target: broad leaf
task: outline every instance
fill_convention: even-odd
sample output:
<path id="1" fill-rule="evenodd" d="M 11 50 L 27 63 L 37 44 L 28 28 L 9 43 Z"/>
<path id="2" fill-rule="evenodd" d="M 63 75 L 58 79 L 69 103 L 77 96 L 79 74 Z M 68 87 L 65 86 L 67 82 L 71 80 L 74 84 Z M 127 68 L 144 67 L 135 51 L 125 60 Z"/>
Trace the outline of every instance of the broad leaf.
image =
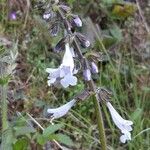
<path id="1" fill-rule="evenodd" d="M 44 128 L 43 135 L 45 137 L 49 137 L 49 135 L 54 133 L 56 131 L 60 129 L 63 125 L 61 124 L 54 124 L 56 125 L 51 125 L 45 129 Z"/>

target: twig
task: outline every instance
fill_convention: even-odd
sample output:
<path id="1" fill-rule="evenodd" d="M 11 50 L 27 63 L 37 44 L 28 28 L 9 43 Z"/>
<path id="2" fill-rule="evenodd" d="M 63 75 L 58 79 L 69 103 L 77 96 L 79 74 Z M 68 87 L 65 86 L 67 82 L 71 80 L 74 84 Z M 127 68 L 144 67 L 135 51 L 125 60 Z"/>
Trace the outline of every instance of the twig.
<path id="1" fill-rule="evenodd" d="M 31 116 L 28 112 L 27 115 L 38 127 L 40 127 L 41 130 L 44 131 L 44 128 Z M 57 144 L 57 146 L 63 150 L 64 149 L 56 140 L 52 140 Z M 54 124 L 50 121 L 52 125 Z"/>

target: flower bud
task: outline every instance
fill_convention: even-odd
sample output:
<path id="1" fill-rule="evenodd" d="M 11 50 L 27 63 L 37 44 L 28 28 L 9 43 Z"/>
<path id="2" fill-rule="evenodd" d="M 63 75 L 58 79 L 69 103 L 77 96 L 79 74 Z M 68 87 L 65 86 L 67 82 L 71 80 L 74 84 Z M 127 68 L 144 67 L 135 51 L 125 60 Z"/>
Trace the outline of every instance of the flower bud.
<path id="1" fill-rule="evenodd" d="M 67 36 L 63 38 L 57 43 L 57 44 L 54 49 L 54 52 L 59 52 L 65 49 L 65 45 L 67 40 Z"/>
<path id="2" fill-rule="evenodd" d="M 16 12 L 11 12 L 9 16 L 9 19 L 12 20 L 16 20 L 17 18 Z"/>
<path id="3" fill-rule="evenodd" d="M 50 29 L 50 32 L 51 36 L 57 36 L 57 35 L 59 31 L 59 26 L 56 22 L 55 25 L 54 23 Z"/>
<path id="4" fill-rule="evenodd" d="M 43 17 L 44 20 L 48 20 L 51 16 L 51 14 L 49 13 L 45 13 L 44 12 Z"/>
<path id="5" fill-rule="evenodd" d="M 71 20 L 73 26 L 80 27 L 82 27 L 82 23 L 81 19 L 77 16 L 73 16 L 72 22 Z"/>
<path id="6" fill-rule="evenodd" d="M 90 69 L 87 69 L 83 71 L 83 76 L 85 81 L 90 81 L 91 79 L 91 73 Z"/>
<path id="7" fill-rule="evenodd" d="M 87 41 L 87 38 L 83 35 L 77 32 L 76 35 L 76 36 L 80 43 L 83 48 L 86 48 L 90 46 L 90 43 L 88 39 Z"/>
<path id="8" fill-rule="evenodd" d="M 95 74 L 99 72 L 98 69 L 97 65 L 93 62 L 91 62 L 91 71 L 94 75 Z"/>
<path id="9" fill-rule="evenodd" d="M 71 8 L 65 5 L 59 5 L 59 6 L 64 12 L 69 13 L 71 10 Z"/>

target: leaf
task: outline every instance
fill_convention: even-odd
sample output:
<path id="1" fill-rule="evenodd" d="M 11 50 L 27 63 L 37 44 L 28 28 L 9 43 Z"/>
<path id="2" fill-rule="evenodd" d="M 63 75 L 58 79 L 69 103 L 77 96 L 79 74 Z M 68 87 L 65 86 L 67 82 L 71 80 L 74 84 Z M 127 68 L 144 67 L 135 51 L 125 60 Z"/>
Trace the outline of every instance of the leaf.
<path id="1" fill-rule="evenodd" d="M 29 144 L 27 139 L 25 138 L 21 138 L 17 140 L 13 146 L 13 150 L 27 150 L 28 144 Z"/>
<path id="2" fill-rule="evenodd" d="M 60 129 L 63 125 L 61 124 L 54 124 L 56 125 L 51 125 L 45 129 L 44 128 L 43 135 L 45 137 L 49 137 L 49 135 Z"/>
<path id="3" fill-rule="evenodd" d="M 33 133 L 36 131 L 33 127 L 29 127 L 25 126 L 23 127 L 18 127 L 14 128 L 15 130 L 15 134 L 16 136 L 28 134 Z"/>
<path id="4" fill-rule="evenodd" d="M 3 86 L 7 84 L 10 78 L 10 76 L 7 76 L 0 78 L 0 85 L 4 85 Z"/>
<path id="5" fill-rule="evenodd" d="M 123 38 L 122 33 L 119 27 L 117 26 L 115 26 L 110 29 L 110 33 L 111 33 L 113 37 L 117 39 L 117 41 L 121 41 Z"/>
<path id="6" fill-rule="evenodd" d="M 73 142 L 69 136 L 62 134 L 54 134 L 56 135 L 56 139 L 57 141 L 69 146 L 73 146 L 74 145 Z"/>
<path id="7" fill-rule="evenodd" d="M 3 132 L 2 135 L 2 141 L 0 149 L 5 150 L 12 150 L 12 144 L 14 139 L 13 136 L 12 130 L 13 129 L 9 128 Z"/>
<path id="8" fill-rule="evenodd" d="M 36 138 L 37 139 L 37 143 L 41 145 L 44 145 L 47 141 L 48 139 L 43 136 L 42 134 L 38 134 Z"/>

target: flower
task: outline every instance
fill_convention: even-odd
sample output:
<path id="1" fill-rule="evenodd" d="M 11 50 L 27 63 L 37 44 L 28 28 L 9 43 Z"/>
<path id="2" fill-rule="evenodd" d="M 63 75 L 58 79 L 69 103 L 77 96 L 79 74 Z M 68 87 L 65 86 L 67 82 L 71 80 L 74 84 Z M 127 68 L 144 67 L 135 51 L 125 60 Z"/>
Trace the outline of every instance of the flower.
<path id="1" fill-rule="evenodd" d="M 130 131 L 132 131 L 132 127 L 130 126 L 134 123 L 132 121 L 123 119 L 114 108 L 111 104 L 112 103 L 108 102 L 106 104 L 110 112 L 112 119 L 116 126 L 120 129 L 123 134 L 120 138 L 120 140 L 123 144 L 124 143 L 128 140 L 131 140 L 131 135 Z"/>
<path id="2" fill-rule="evenodd" d="M 68 112 L 75 103 L 77 101 L 74 99 L 69 102 L 65 104 L 64 105 L 57 108 L 52 109 L 48 109 L 47 112 L 51 114 L 52 114 L 52 118 L 55 119 L 59 118 L 67 114 Z"/>
<path id="3" fill-rule="evenodd" d="M 90 69 L 85 69 L 83 72 L 83 74 L 84 80 L 89 81 L 91 80 L 91 73 Z"/>
<path id="4" fill-rule="evenodd" d="M 68 43 L 66 43 L 65 48 L 66 49 L 65 52 L 62 62 L 62 63 L 59 67 L 55 69 L 51 68 L 47 68 L 46 71 L 47 72 L 49 73 L 48 80 L 49 78 L 48 83 L 49 87 L 50 85 L 55 83 L 57 80 L 57 82 L 59 81 L 64 88 L 66 88 L 70 85 L 74 86 L 75 85 L 77 84 L 77 78 L 72 74 L 75 74 L 74 63 L 73 57 Z"/>
<path id="5" fill-rule="evenodd" d="M 9 16 L 10 19 L 12 20 L 16 20 L 17 19 L 17 15 L 16 12 L 11 12 Z"/>
<path id="6" fill-rule="evenodd" d="M 99 72 L 98 69 L 97 65 L 93 62 L 91 62 L 91 71 L 94 75 L 95 74 Z"/>

